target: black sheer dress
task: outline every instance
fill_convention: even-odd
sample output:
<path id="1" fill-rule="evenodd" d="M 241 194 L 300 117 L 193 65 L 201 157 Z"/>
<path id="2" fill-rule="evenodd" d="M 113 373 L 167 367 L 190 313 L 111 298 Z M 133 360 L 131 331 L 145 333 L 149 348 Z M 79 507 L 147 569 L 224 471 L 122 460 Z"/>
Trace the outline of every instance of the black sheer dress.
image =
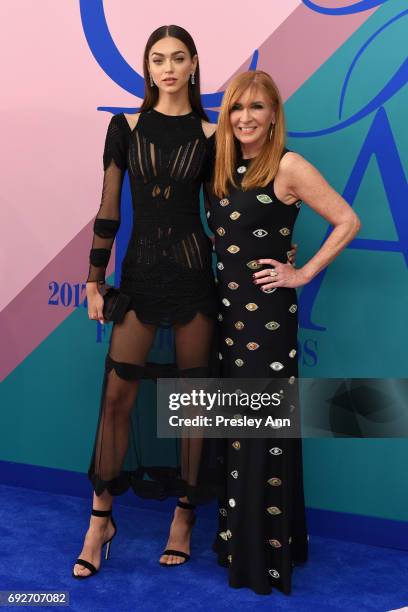
<path id="1" fill-rule="evenodd" d="M 214 324 L 217 311 L 212 259 L 212 245 L 203 228 L 200 217 L 200 187 L 210 172 L 213 157 L 214 137 L 206 138 L 199 115 L 194 112 L 180 116 L 169 116 L 152 109 L 141 113 L 135 128 L 131 129 L 123 113 L 113 116 L 108 128 L 103 158 L 104 178 L 101 206 L 95 220 L 88 281 L 103 282 L 113 243 L 120 224 L 120 201 L 124 175 L 128 171 L 133 207 L 133 227 L 122 267 L 120 289 L 132 299 L 123 321 L 113 324 L 105 365 L 99 419 L 92 458 L 88 473 L 97 496 L 106 490 L 112 495 L 119 495 L 131 487 L 140 496 L 158 499 L 187 495 L 192 503 L 203 503 L 216 496 L 218 475 L 215 445 L 211 440 L 191 439 L 158 439 L 156 435 L 154 394 L 149 405 L 141 406 L 135 400 L 141 378 L 154 379 L 160 376 L 204 377 L 211 375 L 209 367 L 212 353 Z M 176 359 L 173 367 L 150 364 L 146 361 L 157 328 L 174 326 Z"/>

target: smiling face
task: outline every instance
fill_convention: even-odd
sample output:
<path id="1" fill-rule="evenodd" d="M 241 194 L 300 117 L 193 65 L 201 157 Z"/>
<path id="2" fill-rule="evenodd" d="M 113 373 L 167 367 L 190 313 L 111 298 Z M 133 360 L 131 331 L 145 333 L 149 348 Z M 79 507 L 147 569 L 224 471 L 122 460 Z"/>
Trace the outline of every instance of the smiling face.
<path id="1" fill-rule="evenodd" d="M 150 74 L 154 82 L 163 93 L 174 93 L 178 92 L 184 87 L 188 86 L 188 82 L 191 74 L 195 72 L 197 63 L 197 55 L 191 57 L 188 49 L 184 43 L 176 38 L 168 36 L 155 43 L 151 48 L 148 57 L 147 63 Z"/>
<path id="2" fill-rule="evenodd" d="M 237 101 L 231 105 L 229 116 L 231 125 L 234 136 L 239 140 L 244 149 L 248 149 L 255 150 L 261 147 L 270 134 L 271 124 L 275 124 L 275 112 L 273 104 L 263 87 L 255 86 L 247 88 Z"/>

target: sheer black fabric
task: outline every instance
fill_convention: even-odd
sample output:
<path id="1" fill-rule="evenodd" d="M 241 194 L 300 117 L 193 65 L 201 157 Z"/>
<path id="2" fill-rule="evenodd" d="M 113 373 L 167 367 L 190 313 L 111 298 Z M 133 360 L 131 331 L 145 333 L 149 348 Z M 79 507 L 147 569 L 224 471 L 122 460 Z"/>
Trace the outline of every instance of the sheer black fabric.
<path id="1" fill-rule="evenodd" d="M 94 235 L 90 257 L 90 266 L 87 281 L 98 281 L 103 282 L 105 278 L 105 271 L 108 264 L 113 243 L 120 224 L 120 199 L 124 173 L 126 169 L 127 139 L 123 124 L 118 116 L 114 116 L 109 125 L 106 137 L 103 157 L 104 175 L 102 195 L 100 207 L 94 223 Z"/>
<path id="2" fill-rule="evenodd" d="M 120 224 L 120 196 L 124 171 L 128 169 L 132 194 L 134 217 L 132 233 L 122 267 L 121 290 L 132 297 L 132 307 L 143 322 L 164 326 L 190 321 L 197 311 L 213 317 L 216 310 L 213 276 L 211 266 L 211 243 L 204 231 L 200 220 L 199 195 L 201 185 L 209 170 L 215 138 L 205 138 L 199 117 L 193 113 L 179 117 L 169 116 L 152 110 L 141 114 L 135 129 L 131 130 L 123 113 L 113 117 L 108 129 L 103 159 L 105 172 L 101 204 L 95 222 L 88 281 L 103 281 L 114 239 Z"/>
<path id="3" fill-rule="evenodd" d="M 188 496 L 193 503 L 204 503 L 214 497 L 220 489 L 216 445 L 211 441 L 196 439 L 157 439 L 156 434 L 155 384 L 143 380 L 166 376 L 205 377 L 210 376 L 214 343 L 213 333 L 217 307 L 214 279 L 212 269 L 212 245 L 201 224 L 199 197 L 201 185 L 210 170 L 214 138 L 206 139 L 200 117 L 193 112 L 177 118 L 152 110 L 141 113 L 135 129 L 131 129 L 125 116 L 120 114 L 113 117 L 108 128 L 103 158 L 104 179 L 101 203 L 95 222 L 88 281 L 103 281 L 116 234 L 120 225 L 120 200 L 124 174 L 128 171 L 133 205 L 133 227 L 122 267 L 120 289 L 132 298 L 124 320 L 113 325 L 104 371 L 99 419 L 89 474 L 97 496 L 106 490 L 112 495 L 121 494 L 130 487 L 140 496 L 162 499 L 168 496 Z M 146 363 L 158 326 L 174 328 L 175 363 L 165 364 Z"/>

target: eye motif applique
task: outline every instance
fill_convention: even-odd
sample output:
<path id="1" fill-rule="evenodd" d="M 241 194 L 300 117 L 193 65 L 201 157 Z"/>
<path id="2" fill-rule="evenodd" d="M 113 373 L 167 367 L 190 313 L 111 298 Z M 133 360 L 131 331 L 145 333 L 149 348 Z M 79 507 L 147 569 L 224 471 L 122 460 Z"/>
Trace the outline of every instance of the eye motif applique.
<path id="1" fill-rule="evenodd" d="M 224 198 L 222 199 L 221 199 L 219 203 L 223 207 L 227 206 L 230 202 L 228 198 Z"/>
<path id="2" fill-rule="evenodd" d="M 279 230 L 279 233 L 284 236 L 288 236 L 290 234 L 290 230 L 288 228 L 284 227 Z"/>
<path id="3" fill-rule="evenodd" d="M 280 326 L 281 325 L 277 322 L 275 321 L 271 321 L 267 323 L 266 322 L 265 326 L 268 330 L 272 330 L 273 331 L 279 328 Z"/>
<path id="4" fill-rule="evenodd" d="M 292 304 L 289 309 L 289 312 L 294 313 L 297 311 L 297 306 L 296 304 Z"/>
<path id="5" fill-rule="evenodd" d="M 284 367 L 282 363 L 278 362 L 272 362 L 270 365 L 271 368 L 275 371 L 279 371 L 283 369 Z"/>
<path id="6" fill-rule="evenodd" d="M 240 251 L 240 247 L 236 245 L 230 245 L 227 249 L 227 251 L 231 253 L 231 254 L 235 254 L 239 252 Z"/>
<path id="7" fill-rule="evenodd" d="M 256 197 L 258 201 L 264 204 L 267 204 L 272 202 L 272 199 L 266 194 L 260 194 L 256 196 Z"/>
<path id="8" fill-rule="evenodd" d="M 249 268 L 252 270 L 257 270 L 261 268 L 262 266 L 262 264 L 260 264 L 255 260 L 251 260 L 246 264 L 248 268 Z"/>
<path id="9" fill-rule="evenodd" d="M 280 575 L 278 571 L 274 569 L 269 569 L 271 570 L 268 570 L 270 575 L 274 578 L 277 579 L 281 576 Z"/>
<path id="10" fill-rule="evenodd" d="M 262 229 L 258 229 L 254 231 L 253 230 L 253 235 L 259 238 L 265 237 L 268 233 L 266 230 Z"/>
<path id="11" fill-rule="evenodd" d="M 255 303 L 249 303 L 245 305 L 245 308 L 249 311 L 254 311 L 258 309 L 258 305 Z"/>
<path id="12" fill-rule="evenodd" d="M 218 227 L 216 231 L 218 235 L 222 237 L 222 236 L 226 235 L 224 234 L 226 233 L 224 228 L 222 227 Z"/>
<path id="13" fill-rule="evenodd" d="M 241 215 L 242 214 L 237 211 L 235 211 L 230 214 L 231 221 L 232 220 L 234 221 L 237 220 Z"/>
<path id="14" fill-rule="evenodd" d="M 280 486 L 282 484 L 282 480 L 276 477 L 275 477 L 268 479 L 268 484 L 270 484 L 272 486 Z"/>
<path id="15" fill-rule="evenodd" d="M 233 281 L 229 282 L 227 286 L 228 286 L 229 289 L 234 290 L 238 289 L 239 288 L 239 284 Z"/>
<path id="16" fill-rule="evenodd" d="M 277 288 L 276 286 L 275 288 L 263 289 L 263 293 L 269 294 L 274 292 L 278 289 Z"/>
<path id="17" fill-rule="evenodd" d="M 224 266 L 222 262 L 218 262 L 217 264 L 217 268 L 220 270 L 223 270 L 224 268 Z"/>
<path id="18" fill-rule="evenodd" d="M 272 515 L 276 515 L 281 514 L 281 510 L 277 507 L 272 506 L 267 508 L 268 513 Z"/>
<path id="19" fill-rule="evenodd" d="M 224 298 L 223 297 L 222 302 L 226 307 L 229 307 L 230 305 L 230 303 L 228 299 Z"/>
<path id="20" fill-rule="evenodd" d="M 259 344 L 255 342 L 250 342 L 246 344 L 247 349 L 252 351 L 257 349 L 259 348 Z"/>

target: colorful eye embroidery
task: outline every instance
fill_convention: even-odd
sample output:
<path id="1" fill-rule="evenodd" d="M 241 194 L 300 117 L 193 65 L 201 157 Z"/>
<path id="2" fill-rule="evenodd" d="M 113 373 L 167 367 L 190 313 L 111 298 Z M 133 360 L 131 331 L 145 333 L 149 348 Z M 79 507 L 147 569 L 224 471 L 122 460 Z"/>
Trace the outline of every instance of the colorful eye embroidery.
<path id="1" fill-rule="evenodd" d="M 256 197 L 258 201 L 264 204 L 267 204 L 272 202 L 272 199 L 266 194 L 260 194 L 256 196 Z"/>

